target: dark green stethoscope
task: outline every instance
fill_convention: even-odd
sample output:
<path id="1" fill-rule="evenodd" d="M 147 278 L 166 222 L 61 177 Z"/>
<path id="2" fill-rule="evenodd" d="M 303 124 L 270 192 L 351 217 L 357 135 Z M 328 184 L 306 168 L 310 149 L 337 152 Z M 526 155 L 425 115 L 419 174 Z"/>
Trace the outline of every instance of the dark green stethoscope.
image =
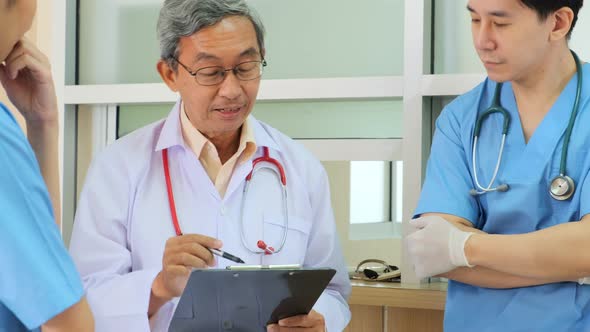
<path id="1" fill-rule="evenodd" d="M 496 179 L 504 150 L 505 141 L 510 122 L 510 116 L 507 110 L 501 106 L 500 97 L 502 87 L 502 83 L 498 83 L 495 89 L 494 96 L 491 106 L 484 112 L 478 116 L 475 126 L 473 137 L 472 161 L 474 178 L 477 189 L 470 190 L 471 196 L 476 196 L 495 191 L 504 192 L 509 190 L 509 184 L 501 184 L 495 187 L 492 187 Z M 476 148 L 482 124 L 486 117 L 494 113 L 499 113 L 504 117 L 502 135 L 502 139 L 495 169 L 491 180 L 487 187 L 481 186 L 478 180 L 476 162 Z M 566 174 L 566 163 L 568 147 L 576 117 L 579 109 L 579 104 L 581 95 L 583 74 L 581 62 L 576 53 L 571 51 L 576 63 L 577 73 L 578 76 L 576 94 L 573 108 L 565 134 L 560 163 L 559 175 L 555 176 L 552 180 L 549 187 L 549 193 L 554 199 L 562 201 L 570 198 L 573 194 L 575 190 L 575 183 L 573 179 Z"/>

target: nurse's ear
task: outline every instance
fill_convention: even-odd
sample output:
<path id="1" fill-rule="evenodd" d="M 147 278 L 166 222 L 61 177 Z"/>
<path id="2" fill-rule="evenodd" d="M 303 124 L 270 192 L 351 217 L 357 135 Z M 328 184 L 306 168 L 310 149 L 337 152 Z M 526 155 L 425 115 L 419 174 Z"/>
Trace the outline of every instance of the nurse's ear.
<path id="1" fill-rule="evenodd" d="M 571 8 L 567 7 L 563 7 L 548 16 L 547 20 L 551 25 L 550 40 L 553 41 L 565 40 L 567 37 L 573 23 L 575 15 Z"/>
<path id="2" fill-rule="evenodd" d="M 171 62 L 160 59 L 157 64 L 157 69 L 162 79 L 165 83 L 172 91 L 177 92 L 178 90 L 178 65 L 175 71 L 170 65 Z"/>

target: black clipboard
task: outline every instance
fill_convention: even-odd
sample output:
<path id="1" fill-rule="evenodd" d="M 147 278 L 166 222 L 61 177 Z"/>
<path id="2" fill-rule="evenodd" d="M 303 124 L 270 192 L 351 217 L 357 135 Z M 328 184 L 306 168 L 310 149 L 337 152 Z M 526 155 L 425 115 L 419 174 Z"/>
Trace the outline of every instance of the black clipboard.
<path id="1" fill-rule="evenodd" d="M 315 303 L 336 273 L 335 269 L 325 268 L 317 269 L 267 269 L 245 270 L 223 270 L 217 269 L 195 270 L 191 273 L 186 287 L 180 299 L 171 322 L 169 332 L 207 331 L 224 331 L 240 332 L 266 331 L 266 325 L 287 317 L 309 313 Z"/>

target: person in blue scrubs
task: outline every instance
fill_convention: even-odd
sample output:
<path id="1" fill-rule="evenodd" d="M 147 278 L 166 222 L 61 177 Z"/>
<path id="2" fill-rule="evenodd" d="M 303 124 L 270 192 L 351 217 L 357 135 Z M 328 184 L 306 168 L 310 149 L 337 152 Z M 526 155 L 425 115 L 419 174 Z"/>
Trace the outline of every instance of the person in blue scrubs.
<path id="1" fill-rule="evenodd" d="M 468 93 L 457 98 L 444 109 L 437 122 L 422 193 L 411 224 L 412 232 L 406 239 L 407 252 L 418 277 L 441 276 L 449 279 L 444 325 L 445 331 L 590 331 L 590 285 L 584 284 L 590 274 L 590 76 L 590 65 L 581 62 L 578 72 L 574 54 L 569 51 L 568 42 L 583 0 L 469 0 L 466 7 L 470 13 L 474 45 L 488 75 L 487 79 Z M 474 135 L 477 119 L 492 103 L 498 82 L 503 82 L 499 99 L 510 119 L 502 150 L 504 118 L 499 112 L 490 114 L 482 123 L 476 145 Z M 559 196 L 566 185 L 565 175 L 573 180 L 575 187 L 571 196 Z M 579 110 L 573 115 L 580 73 L 583 77 L 579 96 Z M 569 142 L 565 142 L 571 117 L 574 121 Z M 564 171 L 561 163 L 564 146 L 568 148 Z M 503 156 L 496 173 L 500 150 Z"/>
<path id="2" fill-rule="evenodd" d="M 30 28 L 36 7 L 36 0 L 0 0 L 0 82 L 9 98 L 25 119 L 28 133 L 27 138 L 6 106 L 0 104 L 0 306 L 0 332 L 12 332 L 36 330 L 40 327 L 45 331 L 94 331 L 94 322 L 89 307 L 85 300 L 80 278 L 64 246 L 56 224 L 48 187 L 53 197 L 53 206 L 59 206 L 59 181 L 57 161 L 58 116 L 56 99 L 48 60 L 32 44 L 21 37 Z"/>

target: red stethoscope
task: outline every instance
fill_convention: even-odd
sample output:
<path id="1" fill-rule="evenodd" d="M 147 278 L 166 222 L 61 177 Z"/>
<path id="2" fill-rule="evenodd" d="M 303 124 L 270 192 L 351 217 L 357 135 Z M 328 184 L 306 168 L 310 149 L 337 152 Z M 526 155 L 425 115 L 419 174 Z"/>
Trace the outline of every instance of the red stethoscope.
<path id="1" fill-rule="evenodd" d="M 256 254 L 263 254 L 268 255 L 275 254 L 281 251 L 286 241 L 288 226 L 287 194 L 286 185 L 286 178 L 284 170 L 280 162 L 275 159 L 270 157 L 268 147 L 263 147 L 263 156 L 257 158 L 253 160 L 252 169 L 246 178 L 246 182 L 244 188 L 240 213 L 240 222 L 241 238 L 243 246 L 249 251 Z M 257 246 L 260 250 L 250 248 L 247 243 L 245 236 L 243 218 L 244 204 L 250 182 L 257 171 L 263 168 L 271 170 L 277 177 L 280 183 L 282 189 L 284 224 L 284 228 L 282 238 L 279 247 L 276 248 L 269 246 L 262 240 L 257 241 Z M 177 237 L 183 234 L 180 227 L 177 215 L 171 181 L 168 158 L 168 149 L 163 149 L 162 154 L 163 166 L 166 183 L 169 206 L 173 224 Z"/>

